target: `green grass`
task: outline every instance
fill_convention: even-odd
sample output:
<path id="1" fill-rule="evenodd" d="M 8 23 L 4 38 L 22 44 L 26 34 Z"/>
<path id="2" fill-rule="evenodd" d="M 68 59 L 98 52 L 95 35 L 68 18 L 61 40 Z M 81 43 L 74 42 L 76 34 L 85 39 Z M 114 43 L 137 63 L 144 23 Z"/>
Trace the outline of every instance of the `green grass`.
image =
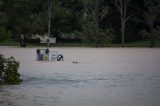
<path id="1" fill-rule="evenodd" d="M 96 44 L 94 43 L 87 42 L 83 42 L 81 43 L 63 43 L 54 45 L 54 46 L 59 47 L 96 47 Z M 125 47 L 150 47 L 150 41 L 148 40 L 137 40 L 139 41 L 134 41 L 126 43 L 125 42 Z M 121 44 L 111 43 L 112 42 L 108 42 L 104 44 L 103 42 L 102 47 L 121 47 Z M 160 40 L 157 40 L 155 43 L 155 47 L 160 47 Z"/>
<path id="2" fill-rule="evenodd" d="M 125 46 L 130 47 L 150 47 L 150 40 L 137 40 L 139 41 L 130 42 L 125 44 Z M 160 40 L 156 40 L 155 43 L 155 47 L 160 47 Z"/>
<path id="3" fill-rule="evenodd" d="M 89 42 L 85 41 L 81 42 L 83 43 L 60 43 L 60 44 L 58 43 L 50 46 L 57 47 L 96 47 L 96 44 L 94 43 Z M 134 41 L 126 43 L 125 42 L 125 47 L 150 47 L 150 41 L 148 40 L 137 40 L 139 41 Z M 7 40 L 0 43 L 0 46 L 19 46 L 19 42 L 15 41 L 10 39 L 11 40 Z M 121 47 L 121 44 L 117 44 L 109 42 L 106 43 L 101 46 L 104 47 Z M 27 44 L 28 47 L 41 46 L 46 47 L 46 45 L 42 44 L 35 44 L 37 45 L 33 44 Z M 160 40 L 157 40 L 155 43 L 155 47 L 160 47 Z"/>
<path id="4" fill-rule="evenodd" d="M 8 39 L 10 40 L 8 40 L 1 42 L 0 41 L 0 46 L 19 46 L 19 42 L 18 42 L 14 40 Z"/>
<path id="5" fill-rule="evenodd" d="M 96 45 L 93 43 L 87 42 L 84 42 L 80 43 L 63 43 L 57 44 L 59 43 L 55 44 L 55 46 L 60 47 L 94 47 Z"/>

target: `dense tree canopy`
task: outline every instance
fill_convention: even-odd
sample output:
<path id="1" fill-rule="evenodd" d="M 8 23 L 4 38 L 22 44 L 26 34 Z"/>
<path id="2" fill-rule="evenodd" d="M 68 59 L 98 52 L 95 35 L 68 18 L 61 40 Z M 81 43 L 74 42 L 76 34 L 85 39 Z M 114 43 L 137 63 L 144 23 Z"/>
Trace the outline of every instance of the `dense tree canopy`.
<path id="1" fill-rule="evenodd" d="M 51 35 L 59 38 L 64 37 L 70 37 L 74 38 L 74 37 L 83 39 L 96 42 L 98 43 L 104 41 L 102 40 L 107 40 L 115 42 L 121 42 L 123 43 L 129 41 L 136 40 L 144 38 L 142 33 L 138 33 L 144 30 L 149 31 L 150 26 L 148 22 L 151 20 L 145 19 L 144 14 L 149 16 L 150 12 L 147 2 L 153 0 L 128 0 L 131 2 L 126 2 L 127 0 L 51 0 Z M 6 30 L 11 32 L 12 38 L 17 39 L 19 38 L 20 34 L 24 34 L 28 37 L 34 34 L 44 35 L 48 33 L 48 0 L 0 0 L 0 27 Z M 160 21 L 158 17 L 159 17 L 159 13 L 155 14 L 153 29 L 157 27 Z M 124 10 L 119 9 L 121 5 Z M 160 7 L 158 3 L 157 8 Z M 153 7 L 155 5 L 149 5 Z M 117 3 L 114 1 L 118 1 Z M 127 5 L 123 4 L 127 3 Z M 121 30 L 124 29 L 126 30 Z"/>

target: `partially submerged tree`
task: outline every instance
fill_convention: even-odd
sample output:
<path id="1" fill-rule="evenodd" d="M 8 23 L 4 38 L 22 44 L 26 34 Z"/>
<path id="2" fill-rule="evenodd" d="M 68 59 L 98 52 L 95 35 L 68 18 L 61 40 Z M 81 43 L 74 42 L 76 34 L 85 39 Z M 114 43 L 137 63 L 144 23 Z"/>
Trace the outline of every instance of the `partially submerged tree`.
<path id="1" fill-rule="evenodd" d="M 128 6 L 131 0 L 115 0 L 115 2 L 117 9 L 118 10 L 120 14 L 121 26 L 121 37 L 122 35 L 121 42 L 121 46 L 124 47 L 125 39 L 125 37 L 126 25 L 128 21 L 131 17 L 133 15 L 129 15 L 127 14 Z"/>
<path id="2" fill-rule="evenodd" d="M 160 12 L 160 0 L 144 0 L 146 8 L 146 11 L 144 13 L 144 17 L 146 20 L 149 26 L 150 30 L 150 47 L 154 47 L 155 41 L 155 40 L 154 25 L 156 17 L 157 17 Z"/>
<path id="3" fill-rule="evenodd" d="M 0 53 L 0 84 L 19 84 L 22 80 L 20 79 L 20 75 L 18 71 L 19 66 L 19 62 L 18 62 L 13 58 L 15 57 L 6 58 L 2 55 Z"/>

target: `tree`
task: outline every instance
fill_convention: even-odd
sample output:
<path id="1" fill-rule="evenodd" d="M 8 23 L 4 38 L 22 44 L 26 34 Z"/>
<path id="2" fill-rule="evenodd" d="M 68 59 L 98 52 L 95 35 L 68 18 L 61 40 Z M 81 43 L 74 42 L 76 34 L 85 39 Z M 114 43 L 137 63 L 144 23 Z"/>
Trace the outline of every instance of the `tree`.
<path id="1" fill-rule="evenodd" d="M 144 13 L 144 18 L 145 18 L 147 23 L 148 23 L 150 30 L 150 47 L 154 47 L 155 41 L 155 40 L 154 25 L 156 17 L 157 17 L 160 12 L 160 0 L 144 0 L 146 8 L 146 11 Z"/>
<path id="2" fill-rule="evenodd" d="M 10 31 L 5 29 L 4 27 L 0 27 L 0 42 L 1 42 L 5 40 L 9 39 L 9 38 L 11 34 L 11 32 Z"/>
<path id="3" fill-rule="evenodd" d="M 51 11 L 52 4 L 51 0 L 48 0 L 48 36 L 51 37 L 51 15 L 52 9 Z"/>
<path id="4" fill-rule="evenodd" d="M 95 41 L 97 46 L 102 43 L 100 42 L 103 40 L 104 40 L 105 35 L 104 34 L 105 31 L 103 31 L 100 25 L 100 23 L 104 17 L 108 14 L 108 7 L 105 3 L 105 0 L 83 0 L 84 9 L 82 10 L 84 11 L 83 14 L 83 24 L 82 26 L 85 37 L 85 38 Z"/>
<path id="5" fill-rule="evenodd" d="M 6 58 L 2 55 L 0 53 L 0 84 L 18 84 L 23 81 L 22 80 L 21 78 L 20 80 L 20 75 L 18 71 L 19 66 L 19 62 L 18 62 L 13 58 L 15 57 Z"/>
<path id="6" fill-rule="evenodd" d="M 12 38 L 18 39 L 20 34 L 24 34 L 28 36 L 26 37 L 30 37 L 30 35 L 35 34 L 43 34 L 47 32 L 47 18 L 48 20 L 47 13 L 47 2 L 43 0 L 3 0 L 4 4 L 3 7 L 3 11 L 6 15 L 8 20 L 7 27 L 7 28 L 11 30 L 12 34 Z"/>
<path id="7" fill-rule="evenodd" d="M 66 37 L 71 38 L 71 34 L 75 32 L 79 32 L 81 29 L 81 25 L 80 21 L 83 14 L 82 10 L 83 8 L 82 1 L 80 0 L 64 0 L 62 1 L 58 0 L 54 0 L 52 4 L 53 5 L 52 8 L 53 12 L 52 10 L 52 22 L 51 31 L 54 35 L 56 37 L 59 39 L 61 39 L 62 36 L 60 35 L 70 35 L 68 36 Z"/>
<path id="8" fill-rule="evenodd" d="M 131 18 L 131 17 L 132 16 L 127 14 L 128 6 L 131 0 L 115 0 L 115 2 L 117 9 L 118 10 L 120 14 L 121 26 L 121 37 L 122 35 L 121 42 L 121 46 L 124 47 L 125 39 L 125 34 L 127 21 Z"/>
<path id="9" fill-rule="evenodd" d="M 2 27 L 6 26 L 7 20 L 7 19 L 6 15 L 3 11 L 4 2 L 1 0 L 0 1 L 0 27 Z"/>

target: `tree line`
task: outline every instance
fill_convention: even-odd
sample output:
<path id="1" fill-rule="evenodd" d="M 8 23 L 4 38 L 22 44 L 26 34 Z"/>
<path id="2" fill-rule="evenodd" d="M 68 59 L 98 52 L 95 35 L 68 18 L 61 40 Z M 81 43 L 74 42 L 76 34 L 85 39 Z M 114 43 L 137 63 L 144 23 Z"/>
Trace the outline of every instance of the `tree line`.
<path id="1" fill-rule="evenodd" d="M 0 0 L 0 41 L 9 37 L 13 39 L 18 39 L 22 33 L 28 37 L 30 37 L 35 34 L 43 35 L 48 34 L 48 21 L 50 18 L 50 25 L 51 31 L 50 29 L 51 36 L 58 38 L 56 39 L 65 38 L 76 38 L 89 41 L 94 42 L 98 45 L 100 45 L 104 42 L 110 42 L 121 43 L 123 48 L 125 42 L 144 39 L 150 39 L 150 46 L 154 47 L 155 42 L 158 38 L 158 32 L 160 32 L 160 26 L 159 28 L 160 20 L 160 0 Z M 49 10 L 51 13 L 48 18 L 48 14 Z M 48 7 L 52 7 L 49 9 Z"/>

